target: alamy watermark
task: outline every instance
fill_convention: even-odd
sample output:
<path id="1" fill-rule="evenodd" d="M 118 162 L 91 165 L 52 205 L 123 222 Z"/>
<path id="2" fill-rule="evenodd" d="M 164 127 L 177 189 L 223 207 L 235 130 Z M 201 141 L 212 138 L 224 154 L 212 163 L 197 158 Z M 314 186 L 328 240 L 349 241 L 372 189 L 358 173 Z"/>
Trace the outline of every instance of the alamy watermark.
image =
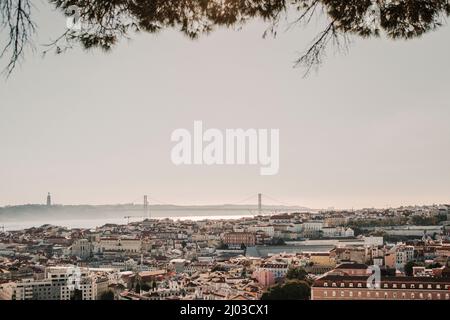
<path id="1" fill-rule="evenodd" d="M 66 272 L 67 284 L 66 282 L 67 288 L 71 291 L 82 288 L 80 286 L 80 285 L 82 277 L 81 268 L 80 268 L 76 266 L 72 266 L 74 267 L 69 267 Z"/>
<path id="2" fill-rule="evenodd" d="M 260 175 L 276 175 L 279 170 L 279 129 L 229 129 L 221 130 L 214 128 L 204 129 L 202 121 L 194 121 L 193 130 L 192 132 L 187 129 L 182 128 L 174 130 L 171 135 L 171 141 L 176 143 L 173 147 L 171 153 L 171 160 L 176 165 L 242 165 L 246 164 L 251 165 L 260 165 Z"/>
<path id="3" fill-rule="evenodd" d="M 380 6 L 376 0 L 372 0 L 370 5 L 367 10 L 364 16 L 364 24 L 373 32 L 380 29 L 381 21 L 381 10 Z"/>
<path id="4" fill-rule="evenodd" d="M 81 11 L 79 7 L 75 5 L 71 5 L 66 9 L 66 13 L 68 16 L 66 19 L 66 25 L 67 29 L 74 31 L 81 31 L 82 29 L 81 15 Z"/>
<path id="5" fill-rule="evenodd" d="M 372 289 L 380 289 L 381 279 L 381 274 L 380 267 L 377 265 L 372 265 L 367 268 L 369 274 L 370 272 L 370 275 L 367 280 L 367 288 Z"/>

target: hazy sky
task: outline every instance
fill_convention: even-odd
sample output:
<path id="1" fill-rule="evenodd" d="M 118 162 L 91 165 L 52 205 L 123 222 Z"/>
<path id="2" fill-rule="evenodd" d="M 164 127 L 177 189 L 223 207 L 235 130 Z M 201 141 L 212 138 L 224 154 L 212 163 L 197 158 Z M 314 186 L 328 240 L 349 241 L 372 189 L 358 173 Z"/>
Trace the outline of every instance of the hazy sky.
<path id="1" fill-rule="evenodd" d="M 77 49 L 58 56 L 51 54 L 41 59 L 39 44 L 36 56 L 29 55 L 8 81 L 0 79 L 0 205 L 44 202 L 47 191 L 52 193 L 55 202 L 66 204 L 89 203 L 93 204 L 139 202 L 144 193 L 163 201 L 178 204 L 232 203 L 260 191 L 287 203 L 319 208 L 381 207 L 414 204 L 450 203 L 450 40 L 450 26 L 444 26 L 438 31 L 412 41 L 355 40 L 348 54 L 330 54 L 319 72 L 303 80 L 301 70 L 293 68 L 293 62 L 319 29 L 317 24 L 280 33 L 276 39 L 261 39 L 266 24 L 255 22 L 238 31 L 221 29 L 194 42 L 175 31 L 165 31 L 156 35 L 142 34 L 122 43 L 108 54 L 97 51 L 87 53 Z M 280 170 L 277 176 L 259 176 L 259 166 L 174 166 L 170 159 L 170 133 L 179 127 L 192 130 L 193 120 L 202 120 L 206 128 L 280 128 Z M 60 15 L 40 6 L 38 44 L 46 42 L 64 30 L 65 22 Z"/>

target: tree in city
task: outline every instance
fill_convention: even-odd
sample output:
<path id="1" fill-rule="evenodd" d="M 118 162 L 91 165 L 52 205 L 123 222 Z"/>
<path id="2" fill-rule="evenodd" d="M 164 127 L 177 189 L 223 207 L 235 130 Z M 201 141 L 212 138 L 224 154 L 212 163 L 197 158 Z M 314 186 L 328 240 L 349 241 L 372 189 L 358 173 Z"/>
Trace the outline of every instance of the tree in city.
<path id="1" fill-rule="evenodd" d="M 140 283 L 137 283 L 135 286 L 135 292 L 138 293 L 141 291 L 141 287 Z"/>
<path id="2" fill-rule="evenodd" d="M 147 291 L 151 290 L 151 286 L 146 283 L 143 283 L 141 286 L 141 290 L 146 291 Z"/>
<path id="3" fill-rule="evenodd" d="M 263 293 L 261 300 L 306 300 L 310 299 L 311 293 L 311 286 L 305 281 L 301 281 L 295 280 L 293 281 L 289 281 L 283 284 L 279 284 L 273 287 L 269 288 L 267 292 Z"/>
<path id="4" fill-rule="evenodd" d="M 221 242 L 217 248 L 217 249 L 222 250 L 227 250 L 229 248 L 228 245 L 222 242 Z"/>
<path id="5" fill-rule="evenodd" d="M 114 292 L 110 290 L 104 292 L 100 295 L 99 299 L 102 300 L 114 300 Z"/>
<path id="6" fill-rule="evenodd" d="M 418 266 L 418 264 L 417 263 L 413 261 L 410 261 L 406 263 L 404 267 L 404 271 L 406 276 L 413 276 L 413 267 Z"/>
<path id="7" fill-rule="evenodd" d="M 286 275 L 286 279 L 294 280 L 306 280 L 308 277 L 308 273 L 303 268 L 299 267 L 295 267 L 289 269 Z"/>
<path id="8" fill-rule="evenodd" d="M 216 264 L 212 269 L 211 271 L 214 272 L 226 272 L 227 270 L 228 269 L 224 266 L 220 264 Z"/>
<path id="9" fill-rule="evenodd" d="M 75 289 L 71 294 L 70 300 L 83 300 L 83 291 L 79 289 Z"/>
<path id="10" fill-rule="evenodd" d="M 428 269 L 439 268 L 443 267 L 441 266 L 443 265 L 438 262 L 433 262 L 435 263 L 428 264 L 426 267 Z"/>

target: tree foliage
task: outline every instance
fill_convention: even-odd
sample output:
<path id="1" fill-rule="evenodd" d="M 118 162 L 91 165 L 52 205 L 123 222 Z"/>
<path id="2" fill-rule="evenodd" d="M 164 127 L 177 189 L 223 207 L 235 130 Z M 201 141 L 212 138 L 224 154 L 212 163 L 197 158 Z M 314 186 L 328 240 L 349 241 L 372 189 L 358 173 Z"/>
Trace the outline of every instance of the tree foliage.
<path id="1" fill-rule="evenodd" d="M 190 38 L 196 38 L 203 34 L 208 34 L 218 27 L 239 27 L 252 19 L 262 19 L 268 23 L 268 27 L 263 36 L 270 34 L 276 36 L 279 24 L 282 19 L 288 20 L 288 13 L 294 13 L 295 17 L 293 21 L 288 21 L 290 27 L 310 23 L 313 17 L 322 14 L 328 19 L 325 25 L 313 40 L 310 45 L 297 60 L 295 64 L 305 68 L 306 73 L 321 64 L 331 43 L 340 50 L 347 50 L 349 36 L 370 37 L 378 37 L 382 33 L 389 39 L 412 39 L 441 26 L 450 13 L 450 5 L 448 0 L 310 0 L 129 0 L 48 0 L 50 4 L 67 16 L 72 15 L 74 6 L 76 6 L 82 25 L 82 30 L 67 30 L 53 42 L 45 52 L 52 49 L 57 53 L 63 52 L 75 44 L 79 44 L 86 49 L 95 48 L 110 50 L 121 38 L 127 38 L 137 31 L 153 33 L 169 28 L 178 30 Z M 4 47 L 3 54 L 10 52 L 10 61 L 6 68 L 8 74 L 13 70 L 17 61 L 23 54 L 23 49 L 30 41 L 36 27 L 31 18 L 31 0 L 0 0 L 0 28 L 8 30 L 11 41 Z"/>
<path id="2" fill-rule="evenodd" d="M 289 281 L 284 284 L 280 284 L 273 287 L 269 288 L 269 290 L 262 295 L 261 300 L 308 300 L 311 295 L 311 288 L 309 284 L 305 281 Z"/>
<path id="3" fill-rule="evenodd" d="M 410 261 L 405 264 L 404 271 L 406 276 L 412 276 L 413 274 L 413 267 L 418 266 L 418 264 L 417 263 L 413 261 Z"/>
<path id="4" fill-rule="evenodd" d="M 287 279 L 296 280 L 305 280 L 308 278 L 308 274 L 304 269 L 300 267 L 295 267 L 297 268 L 290 268 L 287 273 L 286 276 Z"/>
<path id="5" fill-rule="evenodd" d="M 102 300 L 114 300 L 114 295 L 113 291 L 109 290 L 104 292 L 100 295 L 99 299 Z"/>

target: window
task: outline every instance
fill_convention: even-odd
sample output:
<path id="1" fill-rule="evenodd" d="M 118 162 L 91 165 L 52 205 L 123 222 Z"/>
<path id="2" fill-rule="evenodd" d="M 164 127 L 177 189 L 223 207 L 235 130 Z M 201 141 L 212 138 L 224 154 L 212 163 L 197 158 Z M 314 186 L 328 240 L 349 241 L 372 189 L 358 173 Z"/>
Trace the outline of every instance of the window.
<path id="1" fill-rule="evenodd" d="M 340 287 L 345 287 L 345 284 L 342 282 L 340 285 Z"/>
<path id="2" fill-rule="evenodd" d="M 384 288 L 388 288 L 388 284 L 384 284 Z"/>
<path id="3" fill-rule="evenodd" d="M 326 282 L 324 282 L 324 287 L 328 287 L 328 283 Z"/>
<path id="4" fill-rule="evenodd" d="M 392 287 L 393 288 L 397 288 L 397 284 L 393 284 Z"/>
<path id="5" fill-rule="evenodd" d="M 410 286 L 411 289 L 414 289 L 415 287 L 414 283 L 413 285 L 412 283 Z"/>
<path id="6" fill-rule="evenodd" d="M 423 288 L 423 284 L 419 284 L 419 288 L 422 289 Z"/>
<path id="7" fill-rule="evenodd" d="M 361 288 L 363 286 L 361 285 L 363 284 L 359 283 L 357 284 L 358 288 Z"/>
<path id="8" fill-rule="evenodd" d="M 350 282 L 349 287 L 353 288 L 353 283 L 351 283 Z"/>
<path id="9" fill-rule="evenodd" d="M 404 284 L 401 285 L 402 288 L 406 288 L 406 285 Z"/>
<path id="10" fill-rule="evenodd" d="M 441 287 L 438 283 L 436 286 L 436 289 L 441 289 Z"/>

